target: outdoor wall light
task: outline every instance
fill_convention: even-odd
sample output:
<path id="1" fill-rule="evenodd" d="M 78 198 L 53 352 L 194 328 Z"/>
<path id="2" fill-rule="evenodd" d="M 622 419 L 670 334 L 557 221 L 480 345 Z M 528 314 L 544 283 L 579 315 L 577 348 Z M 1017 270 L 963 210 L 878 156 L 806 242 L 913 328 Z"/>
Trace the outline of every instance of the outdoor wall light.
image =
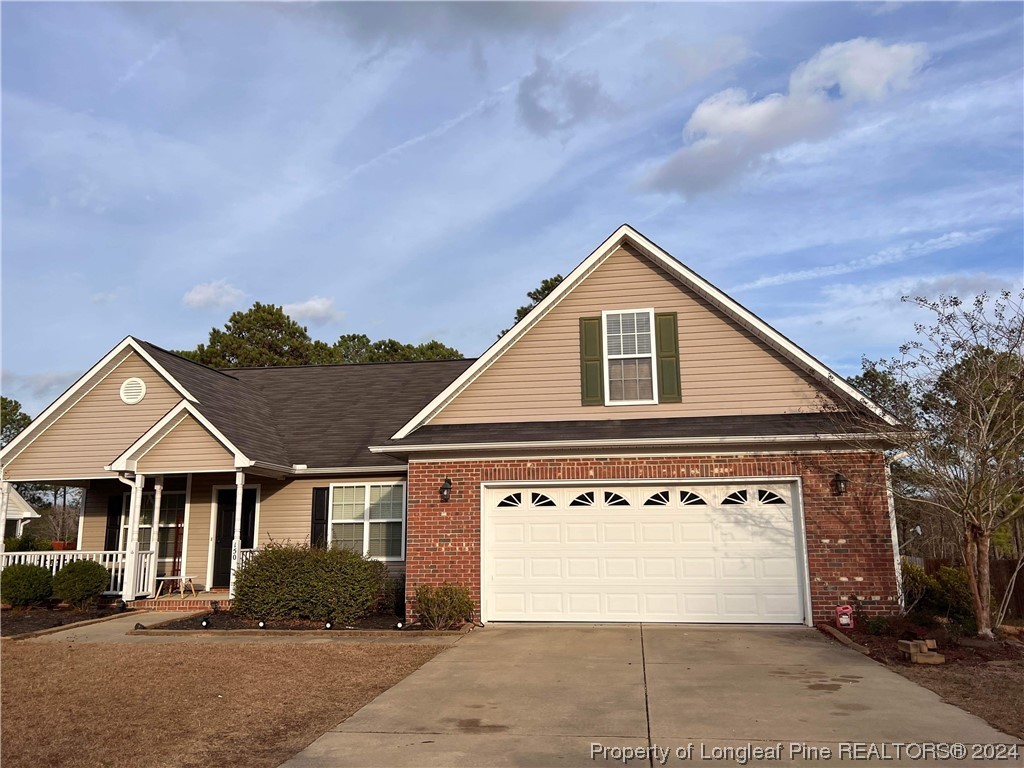
<path id="1" fill-rule="evenodd" d="M 451 492 L 453 485 L 451 479 L 446 477 L 439 489 L 440 498 L 442 502 L 448 502 L 450 498 Z"/>
<path id="2" fill-rule="evenodd" d="M 831 483 L 832 488 L 835 495 L 840 496 L 844 495 L 847 491 L 848 482 L 848 478 L 838 471 L 832 478 Z"/>

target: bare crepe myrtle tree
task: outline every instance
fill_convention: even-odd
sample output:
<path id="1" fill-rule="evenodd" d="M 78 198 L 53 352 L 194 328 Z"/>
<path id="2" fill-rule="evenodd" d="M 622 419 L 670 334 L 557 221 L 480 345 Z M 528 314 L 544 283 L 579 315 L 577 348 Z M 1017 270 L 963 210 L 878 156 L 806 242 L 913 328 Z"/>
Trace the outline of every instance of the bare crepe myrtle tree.
<path id="1" fill-rule="evenodd" d="M 885 425 L 861 403 L 835 403 L 829 410 L 847 432 L 876 435 L 883 431 L 898 456 L 905 482 L 893 483 L 893 492 L 913 500 L 915 507 L 957 526 L 979 635 L 992 637 L 992 596 L 989 564 L 994 532 L 1024 515 L 1024 311 L 1024 291 L 1017 295 L 1002 291 L 997 298 L 983 294 L 967 305 L 960 298 L 943 296 L 936 300 L 902 297 L 906 301 L 933 314 L 932 324 L 915 324 L 916 338 L 901 346 L 897 357 L 866 363 L 859 383 L 900 422 L 898 426 Z"/>

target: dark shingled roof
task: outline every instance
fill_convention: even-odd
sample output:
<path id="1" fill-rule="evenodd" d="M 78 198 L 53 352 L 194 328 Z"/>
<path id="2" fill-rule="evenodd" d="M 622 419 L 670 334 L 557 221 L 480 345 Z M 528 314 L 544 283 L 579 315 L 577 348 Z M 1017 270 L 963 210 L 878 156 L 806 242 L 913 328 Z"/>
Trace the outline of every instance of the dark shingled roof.
<path id="1" fill-rule="evenodd" d="M 198 400 L 196 408 L 241 451 L 251 459 L 287 466 L 292 463 L 283 436 L 276 427 L 275 416 L 261 392 L 235 377 L 179 356 L 147 342 L 139 341 L 141 345 L 165 370 Z"/>
<path id="2" fill-rule="evenodd" d="M 822 413 L 793 413 L 787 414 L 638 419 L 535 422 L 517 423 L 431 425 L 423 426 L 401 440 L 390 440 L 380 445 L 394 446 L 399 454 L 402 446 L 421 445 L 453 445 L 467 443 L 499 443 L 580 440 L 635 440 L 648 439 L 655 444 L 659 439 L 682 438 L 732 438 L 776 436 L 809 436 L 823 434 L 847 433 L 854 430 L 842 425 L 841 419 Z M 886 426 L 879 420 L 879 428 Z"/>
<path id="3" fill-rule="evenodd" d="M 433 398 L 472 364 L 472 360 L 236 369 L 230 373 L 260 393 L 273 411 L 278 430 L 285 438 L 291 462 L 316 467 L 404 466 L 404 461 L 370 453 L 367 447 L 385 442 Z"/>
<path id="4" fill-rule="evenodd" d="M 195 407 L 251 460 L 280 465 L 306 464 L 309 468 L 330 467 L 404 466 L 403 460 L 369 453 L 368 446 L 385 442 L 434 397 L 471 365 L 472 360 L 314 366 L 296 366 L 216 370 L 189 360 L 147 342 L 138 343 L 199 402 Z"/>
<path id="5" fill-rule="evenodd" d="M 473 360 L 253 368 L 215 370 L 145 342 L 139 344 L 199 401 L 196 408 L 251 460 L 283 466 L 304 464 L 311 468 L 403 467 L 402 447 L 483 443 L 508 443 L 574 440 L 647 440 L 656 445 L 659 439 L 786 436 L 809 436 L 853 431 L 835 418 L 822 413 L 478 424 L 425 425 L 399 441 L 390 437 L 472 364 Z M 370 453 L 368 446 L 393 446 L 393 455 Z M 887 426 L 878 421 L 880 432 Z"/>

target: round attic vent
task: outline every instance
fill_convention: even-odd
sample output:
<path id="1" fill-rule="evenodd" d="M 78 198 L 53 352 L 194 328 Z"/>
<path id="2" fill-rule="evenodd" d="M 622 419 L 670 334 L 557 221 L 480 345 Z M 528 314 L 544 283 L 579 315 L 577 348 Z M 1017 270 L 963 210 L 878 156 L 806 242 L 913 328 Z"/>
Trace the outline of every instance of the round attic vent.
<path id="1" fill-rule="evenodd" d="M 120 397 L 124 403 L 131 405 L 139 403 L 144 397 L 146 393 L 146 384 L 141 378 L 133 377 L 124 381 L 120 388 Z"/>

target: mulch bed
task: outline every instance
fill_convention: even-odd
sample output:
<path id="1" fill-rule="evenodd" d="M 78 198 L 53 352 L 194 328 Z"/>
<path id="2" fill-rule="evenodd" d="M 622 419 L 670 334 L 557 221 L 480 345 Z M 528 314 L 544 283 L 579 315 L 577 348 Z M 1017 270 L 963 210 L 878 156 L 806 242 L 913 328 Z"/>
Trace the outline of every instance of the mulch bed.
<path id="1" fill-rule="evenodd" d="M 0 636 L 13 636 L 67 625 L 73 623 L 106 617 L 123 612 L 110 605 L 106 605 L 82 610 L 66 607 L 7 608 L 0 611 Z"/>
<path id="2" fill-rule="evenodd" d="M 159 630 L 204 630 L 201 623 L 204 618 L 210 621 L 208 629 L 223 630 L 258 630 L 258 620 L 241 616 L 228 611 L 220 611 L 212 614 L 198 615 L 181 619 L 158 626 Z M 380 613 L 364 617 L 352 625 L 335 624 L 331 629 L 340 630 L 395 630 L 400 618 L 390 613 Z M 299 619 L 266 620 L 265 630 L 325 630 L 325 623 Z"/>
<path id="3" fill-rule="evenodd" d="M 936 639 L 937 651 L 944 656 L 947 664 L 981 665 L 993 661 L 1024 661 L 1024 647 L 1002 639 L 988 642 L 966 639 L 970 646 L 958 644 L 955 639 L 949 636 L 941 629 L 927 631 L 911 631 L 900 637 L 883 635 L 874 635 L 858 630 L 841 629 L 841 631 L 853 640 L 869 649 L 871 657 L 887 665 L 894 666 L 918 666 L 903 658 L 898 648 L 898 640 L 903 639 Z"/>

